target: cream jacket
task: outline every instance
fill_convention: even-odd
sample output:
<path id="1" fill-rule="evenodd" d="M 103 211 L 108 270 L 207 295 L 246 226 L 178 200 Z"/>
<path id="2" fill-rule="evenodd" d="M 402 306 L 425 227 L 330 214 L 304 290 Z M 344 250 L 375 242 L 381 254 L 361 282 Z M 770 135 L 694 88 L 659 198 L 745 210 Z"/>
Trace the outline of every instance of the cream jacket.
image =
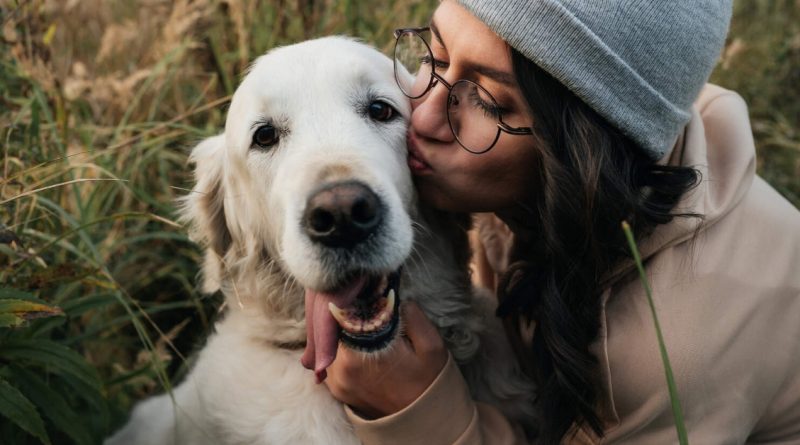
<path id="1" fill-rule="evenodd" d="M 665 163 L 697 167 L 703 174 L 702 184 L 682 200 L 677 209 L 704 214 L 704 220 L 679 218 L 655 231 L 640 247 L 679 392 L 690 444 L 800 444 L 800 213 L 755 174 L 755 149 L 745 103 L 737 94 L 709 84 L 695 103 L 692 119 Z M 602 377 L 599 412 L 606 432 L 602 440 L 581 429 L 564 443 L 663 444 L 678 443 L 664 373 L 650 310 L 640 280 L 633 269 L 623 269 L 603 295 L 602 326 L 593 350 L 599 360 Z M 472 401 L 457 367 L 451 359 L 430 387 L 413 404 L 393 415 L 368 422 L 347 410 L 358 436 L 365 445 L 511 444 L 525 442 L 514 427 L 494 408 Z M 492 272 L 500 274 L 506 265 L 504 259 L 513 237 L 495 221 L 482 218 L 477 221 L 482 256 L 476 261 L 478 281 L 492 282 Z"/>

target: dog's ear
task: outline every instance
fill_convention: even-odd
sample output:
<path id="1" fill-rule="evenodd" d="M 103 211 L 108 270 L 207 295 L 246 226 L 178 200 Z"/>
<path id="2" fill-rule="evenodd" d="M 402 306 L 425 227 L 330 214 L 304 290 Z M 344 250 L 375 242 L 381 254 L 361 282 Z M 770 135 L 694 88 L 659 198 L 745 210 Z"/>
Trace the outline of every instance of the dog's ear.
<path id="1" fill-rule="evenodd" d="M 224 134 L 204 139 L 193 149 L 189 159 L 194 165 L 195 185 L 190 193 L 181 200 L 181 219 L 190 226 L 190 237 L 207 249 L 205 262 L 203 268 L 203 291 L 214 292 L 219 288 L 222 260 L 232 244 L 231 232 L 227 223 L 224 206 L 224 198 L 225 192 L 223 187 L 225 140 Z"/>

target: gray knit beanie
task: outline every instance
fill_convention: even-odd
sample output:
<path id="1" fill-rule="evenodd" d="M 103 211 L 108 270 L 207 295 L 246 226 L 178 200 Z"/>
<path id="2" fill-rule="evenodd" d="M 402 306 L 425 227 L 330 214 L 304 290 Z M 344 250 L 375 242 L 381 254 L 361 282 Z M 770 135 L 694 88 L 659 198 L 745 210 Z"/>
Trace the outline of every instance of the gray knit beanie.
<path id="1" fill-rule="evenodd" d="M 689 119 L 691 106 L 708 78 L 719 56 L 727 33 L 733 0 L 457 0 L 509 44 L 558 80 L 641 147 L 652 160 L 659 160 L 670 150 Z"/>

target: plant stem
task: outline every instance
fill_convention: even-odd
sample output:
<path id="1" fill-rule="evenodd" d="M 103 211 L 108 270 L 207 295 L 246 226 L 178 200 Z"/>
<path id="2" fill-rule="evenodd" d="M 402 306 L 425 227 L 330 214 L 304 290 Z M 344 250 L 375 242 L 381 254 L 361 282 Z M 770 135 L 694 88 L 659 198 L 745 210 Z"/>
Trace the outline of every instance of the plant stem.
<path id="1" fill-rule="evenodd" d="M 648 282 L 638 249 L 628 222 L 623 221 L 622 226 L 639 273 L 642 282 L 644 286 L 653 319 L 659 345 L 660 352 L 665 372 L 675 424 L 680 445 L 688 445 L 688 436 L 684 421 L 678 393 L 668 355 L 656 311 L 652 296 L 652 291 Z"/>

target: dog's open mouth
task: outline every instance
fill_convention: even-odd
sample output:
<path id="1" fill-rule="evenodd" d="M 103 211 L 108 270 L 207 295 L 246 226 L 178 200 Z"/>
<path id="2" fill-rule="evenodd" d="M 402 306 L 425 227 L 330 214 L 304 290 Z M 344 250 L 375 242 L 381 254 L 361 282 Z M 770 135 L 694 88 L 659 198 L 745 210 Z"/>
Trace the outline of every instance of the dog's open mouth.
<path id="1" fill-rule="evenodd" d="M 307 289 L 305 297 L 307 337 L 306 349 L 301 360 L 306 368 L 314 370 L 319 382 L 326 378 L 326 369 L 335 358 L 339 340 L 350 348 L 366 352 L 370 352 L 382 349 L 388 345 L 394 337 L 399 324 L 399 292 L 400 270 L 388 274 L 376 275 L 360 273 L 354 275 L 331 291 L 318 291 Z"/>
<path id="2" fill-rule="evenodd" d="M 329 309 L 340 328 L 341 340 L 350 347 L 368 352 L 383 348 L 392 340 L 398 324 L 398 315 L 399 301 L 398 288 L 400 273 L 397 271 L 390 274 L 377 277 L 370 277 L 351 305 L 343 308 L 338 307 L 333 301 L 329 301 Z"/>

